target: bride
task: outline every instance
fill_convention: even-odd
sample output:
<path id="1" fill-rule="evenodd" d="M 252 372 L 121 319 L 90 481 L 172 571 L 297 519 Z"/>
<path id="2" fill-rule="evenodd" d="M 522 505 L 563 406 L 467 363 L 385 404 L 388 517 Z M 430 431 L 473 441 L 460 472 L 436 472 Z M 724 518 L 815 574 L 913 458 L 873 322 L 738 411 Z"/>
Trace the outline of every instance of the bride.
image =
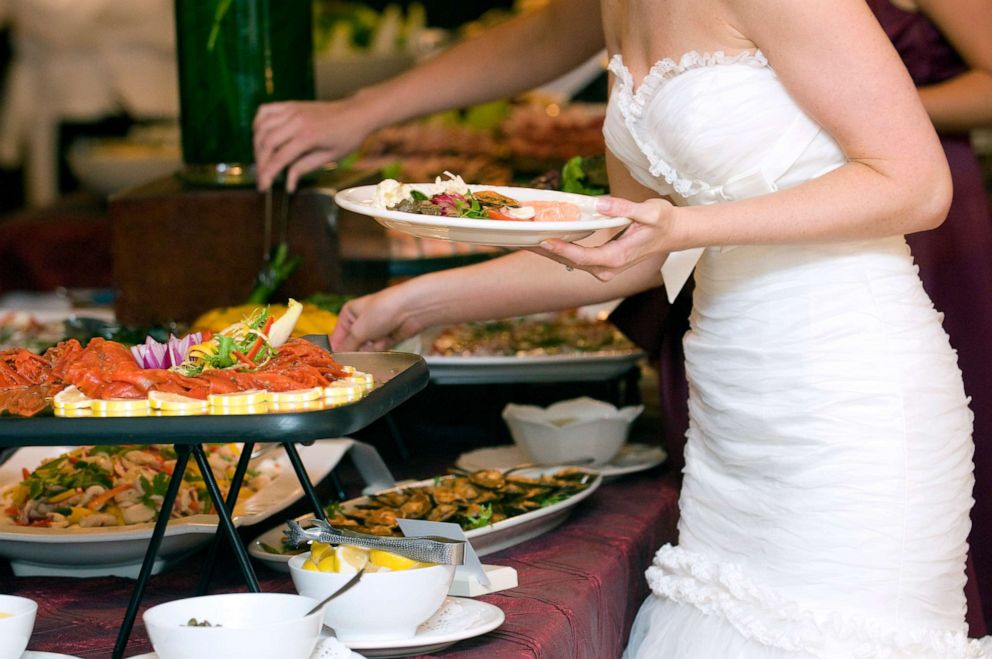
<path id="1" fill-rule="evenodd" d="M 678 546 L 662 546 L 646 574 L 652 591 L 637 617 L 626 657 L 982 657 L 982 642 L 967 640 L 963 586 L 972 484 L 971 417 L 954 353 L 921 284 L 903 235 L 939 226 L 950 203 L 949 173 L 939 142 L 900 59 L 862 0 L 607 0 L 558 2 L 487 37 L 485 53 L 464 45 L 408 74 L 338 103 L 263 106 L 256 119 L 256 151 L 262 188 L 286 165 L 292 185 L 301 172 L 349 151 L 367 130 L 418 114 L 527 88 L 589 55 L 606 39 L 612 85 L 605 126 L 613 197 L 600 200 L 599 211 L 636 220 L 619 238 L 579 245 L 557 241 L 478 265 L 424 276 L 346 304 L 332 341 L 336 349 L 379 349 L 432 325 L 576 306 L 628 295 L 663 282 L 672 298 L 690 275 L 696 279 L 690 330 L 684 340 L 690 389 L 690 416 Z M 427 99 L 421 91 L 430 80 L 444 80 Z M 551 29 L 568 37 L 544 39 Z"/>

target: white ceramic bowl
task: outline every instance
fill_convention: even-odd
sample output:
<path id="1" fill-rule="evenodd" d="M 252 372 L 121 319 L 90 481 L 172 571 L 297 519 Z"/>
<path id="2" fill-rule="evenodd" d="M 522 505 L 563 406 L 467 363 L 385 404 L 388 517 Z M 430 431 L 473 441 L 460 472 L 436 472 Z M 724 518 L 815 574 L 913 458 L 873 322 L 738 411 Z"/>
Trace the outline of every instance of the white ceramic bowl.
<path id="1" fill-rule="evenodd" d="M 25 650 L 31 637 L 35 621 L 37 609 L 37 603 L 31 599 L 10 595 L 0 595 L 0 614 L 10 614 L 0 618 L 0 659 L 19 659 Z"/>
<path id="2" fill-rule="evenodd" d="M 412 638 L 416 633 L 417 627 L 437 611 L 444 602 L 454 576 L 455 566 L 438 565 L 401 571 L 365 573 L 359 583 L 344 594 L 328 603 L 324 609 L 324 623 L 333 628 L 338 639 L 344 641 L 391 641 Z M 310 557 L 308 552 L 293 557 L 289 562 L 290 573 L 296 589 L 300 594 L 320 600 L 345 584 L 354 575 L 304 570 L 301 565 Z"/>
<path id="3" fill-rule="evenodd" d="M 586 397 L 582 397 L 555 403 L 546 408 L 530 405 L 507 404 L 502 415 L 509 428 L 514 441 L 531 461 L 544 464 L 556 464 L 591 459 L 593 467 L 605 465 L 616 456 L 626 441 L 632 421 L 644 410 L 642 405 L 625 407 L 619 410 L 612 404 Z"/>
<path id="4" fill-rule="evenodd" d="M 208 657 L 215 659 L 309 659 L 316 645 L 323 624 L 320 610 L 304 618 L 305 613 L 317 604 L 317 600 L 297 595 L 276 593 L 235 593 L 181 599 L 154 606 L 144 613 L 142 618 L 158 659 L 189 659 L 193 657 Z M 211 623 L 211 627 L 187 626 L 190 618 Z"/>

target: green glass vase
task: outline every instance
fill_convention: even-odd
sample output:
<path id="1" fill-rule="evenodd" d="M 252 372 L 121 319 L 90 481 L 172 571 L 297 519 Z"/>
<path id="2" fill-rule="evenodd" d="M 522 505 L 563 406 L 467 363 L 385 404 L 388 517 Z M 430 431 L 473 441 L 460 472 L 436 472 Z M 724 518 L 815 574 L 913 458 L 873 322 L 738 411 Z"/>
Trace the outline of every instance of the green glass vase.
<path id="1" fill-rule="evenodd" d="M 252 141 L 252 121 L 259 105 L 267 102 L 289 100 L 312 100 L 314 96 L 312 13 L 311 0 L 176 0 L 175 7 L 180 101 L 180 121 L 183 161 L 182 178 L 194 184 L 221 185 L 247 185 L 254 182 L 254 159 Z"/>

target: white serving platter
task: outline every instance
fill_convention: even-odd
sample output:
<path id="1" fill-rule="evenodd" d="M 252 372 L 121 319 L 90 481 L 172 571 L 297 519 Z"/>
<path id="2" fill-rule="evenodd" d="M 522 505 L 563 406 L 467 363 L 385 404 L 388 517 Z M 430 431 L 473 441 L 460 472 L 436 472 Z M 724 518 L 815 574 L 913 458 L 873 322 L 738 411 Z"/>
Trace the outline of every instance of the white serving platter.
<path id="1" fill-rule="evenodd" d="M 576 505 L 593 494 L 602 482 L 602 476 L 598 471 L 587 469 L 593 479 L 587 488 L 560 502 L 497 522 L 488 526 L 465 531 L 465 535 L 480 557 L 508 548 L 536 537 L 553 529 L 565 521 Z M 262 545 L 281 548 L 284 526 L 277 526 L 256 537 L 248 547 L 249 554 L 276 570 L 288 572 L 288 563 L 293 554 L 275 554 L 265 550 Z M 559 468 L 550 468 L 521 470 L 515 473 L 527 476 L 555 473 Z M 386 491 L 433 485 L 435 479 L 426 479 L 421 481 L 406 483 Z M 367 501 L 367 497 L 361 497 L 341 503 L 343 507 L 359 505 Z M 311 515 L 300 516 L 296 521 L 301 522 L 312 519 Z"/>
<path id="2" fill-rule="evenodd" d="M 152 523 L 121 527 L 97 528 L 37 528 L 16 526 L 0 511 L 0 557 L 8 559 L 15 576 L 113 576 L 137 577 L 153 528 Z M 266 487 L 238 504 L 233 519 L 235 526 L 250 526 L 261 522 L 289 506 L 304 494 L 286 453 L 281 448 L 261 458 L 274 461 L 280 473 Z M 209 541 L 217 529 L 217 517 L 213 515 L 197 515 L 171 521 L 167 526 L 152 574 L 192 552 Z M 353 444 L 351 439 L 320 440 L 309 446 L 299 445 L 298 450 L 312 483 L 316 483 L 328 475 Z M 22 480 L 21 468 L 32 470 L 44 459 L 55 457 L 73 448 L 64 446 L 21 448 L 0 469 L 0 490 Z"/>

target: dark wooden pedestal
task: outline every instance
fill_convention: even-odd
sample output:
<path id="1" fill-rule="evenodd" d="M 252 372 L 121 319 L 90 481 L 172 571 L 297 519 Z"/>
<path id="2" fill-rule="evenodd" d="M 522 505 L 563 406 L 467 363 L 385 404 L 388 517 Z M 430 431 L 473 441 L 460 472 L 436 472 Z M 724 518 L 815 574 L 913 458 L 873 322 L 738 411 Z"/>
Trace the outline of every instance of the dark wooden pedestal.
<path id="1" fill-rule="evenodd" d="M 207 309 L 245 303 L 264 259 L 265 196 L 251 188 L 193 188 L 170 176 L 124 192 L 109 201 L 111 226 L 116 318 L 122 323 L 138 326 L 190 322 Z M 316 292 L 347 292 L 342 282 L 340 229 L 332 197 L 334 190 L 366 182 L 360 174 L 348 177 L 328 175 L 303 188 L 290 197 L 286 237 L 290 253 L 302 257 L 301 265 L 271 300 L 285 303 L 285 296 L 304 297 Z M 272 243 L 279 242 L 283 194 L 275 191 L 272 201 Z M 380 233 L 377 223 L 365 221 L 365 230 Z"/>

